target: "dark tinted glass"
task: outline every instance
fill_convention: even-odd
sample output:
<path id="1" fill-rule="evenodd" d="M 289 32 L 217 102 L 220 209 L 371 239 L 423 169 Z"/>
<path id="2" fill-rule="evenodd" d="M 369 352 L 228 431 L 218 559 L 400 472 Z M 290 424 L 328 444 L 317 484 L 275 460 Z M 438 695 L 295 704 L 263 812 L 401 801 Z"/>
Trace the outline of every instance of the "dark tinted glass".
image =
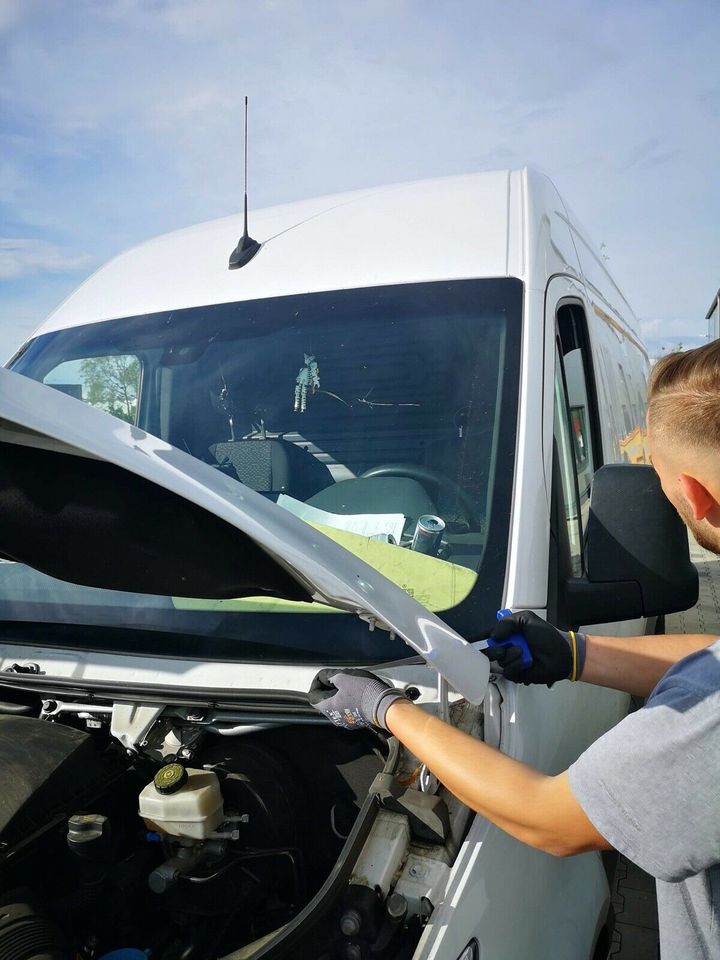
<path id="1" fill-rule="evenodd" d="M 38 337 L 17 359 L 13 369 L 117 414 L 125 371 L 132 395 L 121 415 L 314 522 L 466 633 L 479 629 L 498 607 L 503 583 L 514 458 L 522 285 L 516 280 L 483 280 L 409 285 L 333 292 L 186 309 L 103 322 Z M 408 649 L 349 616 L 279 601 L 192 601 L 90 590 L 53 581 L 18 565 L 0 565 L 0 599 L 6 623 L 82 626 L 84 643 L 181 653 L 203 648 L 207 655 L 276 659 L 374 660 L 404 655 Z"/>

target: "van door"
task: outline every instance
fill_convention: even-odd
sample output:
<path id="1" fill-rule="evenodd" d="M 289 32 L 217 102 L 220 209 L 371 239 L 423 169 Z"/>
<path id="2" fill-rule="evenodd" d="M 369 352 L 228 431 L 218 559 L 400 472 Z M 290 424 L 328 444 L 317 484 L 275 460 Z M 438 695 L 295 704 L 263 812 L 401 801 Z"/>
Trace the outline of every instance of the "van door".
<path id="1" fill-rule="evenodd" d="M 549 620 L 561 626 L 569 625 L 568 615 L 563 606 L 562 584 L 569 576 L 581 576 L 585 571 L 584 539 L 589 513 L 592 480 L 594 473 L 605 461 L 600 423 L 611 416 L 602 392 L 597 391 L 591 325 L 588 321 L 587 301 L 580 285 L 557 277 L 548 286 L 546 302 L 546 322 L 552 325 L 555 340 L 553 365 L 548 378 L 553 387 L 552 444 L 551 530 L 549 554 L 547 615 Z M 582 727 L 578 731 L 580 750 L 621 718 L 627 710 L 628 699 L 625 694 L 589 687 L 583 688 Z M 581 626 L 583 631 L 603 635 L 637 635 L 645 632 L 644 620 L 613 621 L 610 608 L 607 623 Z"/>
<path id="2" fill-rule="evenodd" d="M 549 618 L 563 621 L 562 603 L 552 581 L 565 576 L 581 576 L 585 569 L 583 545 L 589 513 L 592 479 L 595 472 L 603 463 L 620 459 L 613 442 L 607 450 L 608 439 L 602 425 L 617 420 L 618 412 L 613 400 L 625 387 L 626 345 L 620 337 L 608 339 L 602 323 L 589 306 L 582 287 L 573 281 L 557 278 L 548 285 L 546 304 L 546 321 L 554 336 L 554 362 L 549 380 L 553 385 L 553 434 L 552 439 L 553 475 L 551 507 L 557 515 L 552 523 L 556 556 L 549 571 L 551 580 L 548 602 Z M 616 632 L 628 634 L 631 623 L 633 633 L 644 633 L 644 620 L 617 623 Z M 610 390 L 597 374 L 605 377 L 614 369 L 618 372 Z M 610 363 L 602 362 L 613 341 L 617 345 Z M 551 442 L 547 431 L 545 443 Z"/>

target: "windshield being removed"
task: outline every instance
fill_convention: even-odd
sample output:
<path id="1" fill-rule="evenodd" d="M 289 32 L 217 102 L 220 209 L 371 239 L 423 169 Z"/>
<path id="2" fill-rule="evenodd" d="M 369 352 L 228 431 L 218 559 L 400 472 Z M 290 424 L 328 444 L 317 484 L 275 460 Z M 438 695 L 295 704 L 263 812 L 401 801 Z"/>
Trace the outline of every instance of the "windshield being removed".
<path id="1" fill-rule="evenodd" d="M 522 286 L 513 279 L 422 284 L 344 291 L 199 307 L 96 323 L 47 334 L 35 340 L 13 365 L 13 369 L 133 423 L 277 502 L 362 558 L 457 628 L 472 631 L 470 616 L 486 616 L 501 599 L 513 463 Z M 0 597 L 7 621 L 59 622 L 158 631 L 238 642 L 267 658 L 267 648 L 294 646 L 300 658 L 322 655 L 340 628 L 360 638 L 347 618 L 324 606 L 263 597 L 216 601 L 123 594 L 66 585 L 15 564 L 0 565 Z M 393 647 L 387 637 L 367 640 L 367 630 L 359 646 L 350 640 L 348 658 L 377 659 Z"/>

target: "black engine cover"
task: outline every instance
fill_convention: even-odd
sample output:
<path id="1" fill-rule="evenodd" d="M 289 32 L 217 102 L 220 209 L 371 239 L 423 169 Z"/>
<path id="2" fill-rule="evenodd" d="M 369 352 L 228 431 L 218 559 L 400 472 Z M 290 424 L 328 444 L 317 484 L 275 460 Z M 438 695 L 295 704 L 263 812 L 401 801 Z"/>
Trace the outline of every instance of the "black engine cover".
<path id="1" fill-rule="evenodd" d="M 10 845 L 43 826 L 52 818 L 72 807 L 73 801 L 87 795 L 89 787 L 101 777 L 103 764 L 90 735 L 72 728 L 31 717 L 0 715 L 0 841 Z"/>

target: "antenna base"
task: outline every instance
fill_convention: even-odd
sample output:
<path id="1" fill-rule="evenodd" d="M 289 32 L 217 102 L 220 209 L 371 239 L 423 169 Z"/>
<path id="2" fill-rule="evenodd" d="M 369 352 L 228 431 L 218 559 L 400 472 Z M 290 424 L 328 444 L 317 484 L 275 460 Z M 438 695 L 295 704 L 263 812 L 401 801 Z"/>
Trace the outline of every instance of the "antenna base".
<path id="1" fill-rule="evenodd" d="M 238 269 L 246 265 L 257 253 L 261 249 L 261 244 L 246 234 L 241 238 L 236 247 L 230 256 L 228 266 L 229 269 Z"/>

